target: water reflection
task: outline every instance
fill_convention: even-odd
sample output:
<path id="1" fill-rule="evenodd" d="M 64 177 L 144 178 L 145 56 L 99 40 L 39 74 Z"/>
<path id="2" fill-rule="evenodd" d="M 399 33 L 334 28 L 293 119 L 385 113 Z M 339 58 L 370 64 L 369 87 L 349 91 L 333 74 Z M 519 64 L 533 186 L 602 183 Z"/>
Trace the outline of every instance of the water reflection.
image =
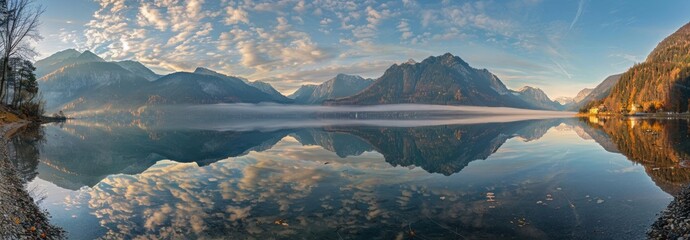
<path id="1" fill-rule="evenodd" d="M 0 138 L 0 184 L 0 229 L 0 239 L 62 239 L 64 234 L 61 229 L 52 225 L 49 221 L 49 217 L 38 205 L 46 195 L 34 188 L 27 188 L 27 183 L 36 179 L 37 174 L 36 169 L 39 162 L 39 155 L 38 146 L 42 138 L 42 132 L 40 126 L 30 125 L 18 129 L 19 134 L 6 134 L 7 138 Z"/>
<path id="2" fill-rule="evenodd" d="M 421 237 L 425 239 L 446 238 L 572 238 L 579 235 L 589 238 L 637 238 L 643 235 L 655 216 L 670 200 L 666 192 L 672 194 L 689 183 L 690 170 L 684 166 L 688 153 L 688 122 L 683 120 L 555 119 L 483 124 L 415 127 L 345 127 L 339 126 L 261 131 L 227 131 L 155 129 L 76 122 L 45 128 L 46 141 L 40 145 L 40 164 L 20 163 L 35 169 L 39 179 L 57 185 L 57 189 L 72 189 L 51 202 L 53 214 L 66 229 L 79 237 L 134 238 L 252 238 L 387 239 Z M 82 228 L 99 229 L 88 233 L 75 231 Z M 34 141 L 25 145 L 36 146 Z"/>
<path id="3" fill-rule="evenodd" d="M 38 125 L 28 125 L 10 138 L 7 146 L 9 149 L 9 154 L 8 158 L 14 166 L 20 179 L 25 183 L 33 180 L 38 174 L 36 170 L 39 163 L 40 154 L 39 147 L 44 142 L 43 129 Z"/>
<path id="4" fill-rule="evenodd" d="M 665 191 L 674 195 L 687 186 L 690 181 L 690 132 L 689 121 L 682 119 L 641 119 L 637 118 L 623 119 L 612 119 L 603 118 L 599 119 L 586 119 L 590 127 L 590 132 L 603 131 L 608 139 L 602 141 L 605 145 L 609 145 L 607 150 L 614 152 L 620 152 L 636 163 L 643 165 L 647 173 L 657 185 Z"/>
<path id="5" fill-rule="evenodd" d="M 45 144 L 41 145 L 42 161 L 40 166 L 41 178 L 54 183 L 60 187 L 76 190 L 83 186 L 93 186 L 106 176 L 114 174 L 135 174 L 143 172 L 156 162 L 163 159 L 174 159 L 179 162 L 195 162 L 201 165 L 205 165 L 219 160 L 244 154 L 252 150 L 260 151 L 269 148 L 287 134 L 287 131 L 262 132 L 257 131 L 241 132 L 221 132 L 206 130 L 147 130 L 130 126 L 106 127 L 96 124 L 76 121 L 60 126 L 48 126 L 45 131 L 48 139 Z"/>
<path id="6" fill-rule="evenodd" d="M 447 175 L 459 172 L 473 160 L 485 159 L 498 149 L 508 138 L 519 137 L 527 141 L 537 139 L 552 127 L 562 123 L 558 120 L 544 120 L 503 123 L 445 126 L 415 127 L 330 127 L 314 129 L 277 130 L 264 132 L 255 130 L 242 132 L 233 131 L 148 129 L 125 126 L 116 127 L 78 121 L 65 125 L 47 127 L 46 132 L 50 139 L 56 139 L 42 144 L 43 159 L 41 167 L 42 178 L 56 184 L 61 187 L 76 190 L 83 186 L 93 186 L 106 176 L 114 174 L 137 174 L 147 169 L 159 160 L 170 159 L 180 162 L 196 162 L 202 166 L 222 159 L 244 155 L 250 151 L 262 151 L 270 148 L 281 139 L 288 135 L 295 137 L 303 145 L 317 145 L 336 153 L 339 157 L 357 156 L 365 152 L 374 150 L 383 154 L 387 162 L 394 166 L 412 166 L 421 167 L 431 173 L 440 173 Z"/>
<path id="7" fill-rule="evenodd" d="M 548 129 L 562 123 L 558 120 L 546 120 L 542 121 L 530 121 L 503 123 L 494 123 L 470 125 L 440 126 L 409 128 L 343 128 L 333 127 L 325 130 L 347 133 L 365 140 L 378 152 L 384 155 L 387 162 L 394 166 L 413 166 L 420 167 L 431 173 L 438 173 L 449 175 L 459 172 L 471 162 L 475 160 L 485 159 L 498 150 L 505 141 L 513 137 L 519 137 L 527 141 L 540 138 Z"/>

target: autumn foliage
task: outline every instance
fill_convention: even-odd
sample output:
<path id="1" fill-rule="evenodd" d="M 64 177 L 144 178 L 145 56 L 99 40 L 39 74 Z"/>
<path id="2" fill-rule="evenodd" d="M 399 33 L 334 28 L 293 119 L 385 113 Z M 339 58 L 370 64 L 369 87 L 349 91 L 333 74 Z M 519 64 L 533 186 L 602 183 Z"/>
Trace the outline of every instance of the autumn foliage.
<path id="1" fill-rule="evenodd" d="M 645 62 L 636 64 L 622 75 L 621 79 L 612 89 L 610 95 L 603 101 L 607 108 L 621 111 L 626 110 L 630 111 L 633 106 L 641 106 L 643 112 L 684 112 L 688 111 L 690 95 L 690 24 L 687 24 L 661 42 L 648 57 Z"/>

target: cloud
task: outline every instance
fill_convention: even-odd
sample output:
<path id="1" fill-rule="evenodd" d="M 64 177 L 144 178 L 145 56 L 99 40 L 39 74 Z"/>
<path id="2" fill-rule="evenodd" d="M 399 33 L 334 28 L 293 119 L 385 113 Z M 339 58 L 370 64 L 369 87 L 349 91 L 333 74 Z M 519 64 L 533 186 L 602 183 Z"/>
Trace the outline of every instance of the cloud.
<path id="1" fill-rule="evenodd" d="M 307 10 L 305 9 L 307 8 L 304 0 L 300 0 L 295 6 L 294 8 L 293 8 L 295 12 L 301 13 Z"/>
<path id="2" fill-rule="evenodd" d="M 225 19 L 225 23 L 228 25 L 237 24 L 241 22 L 244 23 L 249 23 L 249 19 L 248 15 L 249 15 L 247 12 L 240 8 L 233 8 L 232 6 L 228 6 L 226 9 L 226 13 L 227 15 Z"/>
<path id="3" fill-rule="evenodd" d="M 333 22 L 332 19 L 328 18 L 323 18 L 320 22 L 321 25 L 327 25 Z"/>
<path id="4" fill-rule="evenodd" d="M 413 32 L 412 34 L 410 26 L 406 19 L 402 19 L 398 25 L 397 28 L 400 33 L 401 31 L 401 40 L 406 40 L 412 37 L 413 36 Z"/>
<path id="5" fill-rule="evenodd" d="M 157 29 L 161 31 L 165 31 L 170 23 L 164 20 L 159 10 L 155 8 L 150 4 L 142 3 L 142 4 L 139 10 L 138 23 L 142 26 L 148 26 L 153 25 Z"/>
<path id="6" fill-rule="evenodd" d="M 580 0 L 578 6 L 578 8 L 576 14 L 574 18 L 571 22 L 569 29 L 569 30 L 573 30 L 572 29 L 578 21 L 583 11 L 585 3 L 585 0 Z"/>
<path id="7" fill-rule="evenodd" d="M 551 61 L 557 66 L 558 70 L 560 70 L 563 75 L 565 75 L 568 79 L 572 79 L 572 76 L 561 64 L 554 60 Z"/>
<path id="8" fill-rule="evenodd" d="M 383 17 L 383 16 L 381 13 L 370 6 L 367 6 L 366 10 L 367 16 L 367 21 L 373 26 L 377 25 Z"/>
<path id="9" fill-rule="evenodd" d="M 567 51 L 558 45 L 568 28 L 567 22 L 560 24 L 532 25 L 519 16 L 539 3 L 534 1 L 519 1 L 504 5 L 489 1 L 471 2 L 449 1 L 438 3 L 408 0 L 397 2 L 319 0 L 315 1 L 291 0 L 212 1 L 196 0 L 97 0 L 99 7 L 85 27 L 83 39 L 68 31 L 60 36 L 61 41 L 91 49 L 108 60 L 135 59 L 163 73 L 178 71 L 190 71 L 199 66 L 217 69 L 225 73 L 255 80 L 266 79 L 282 91 L 291 91 L 300 85 L 324 81 L 337 70 L 352 74 L 364 73 L 376 78 L 391 64 L 411 58 L 419 59 L 450 52 L 464 57 L 479 45 L 488 48 L 546 54 L 546 58 L 532 60 L 532 64 L 552 64 L 550 59 L 555 59 L 563 66 L 568 67 Z M 527 72 L 525 76 L 542 76 L 542 72 Z M 556 65 L 550 70 L 562 74 Z M 555 48 L 560 56 L 552 55 Z M 502 68 L 512 68 L 503 64 Z"/>

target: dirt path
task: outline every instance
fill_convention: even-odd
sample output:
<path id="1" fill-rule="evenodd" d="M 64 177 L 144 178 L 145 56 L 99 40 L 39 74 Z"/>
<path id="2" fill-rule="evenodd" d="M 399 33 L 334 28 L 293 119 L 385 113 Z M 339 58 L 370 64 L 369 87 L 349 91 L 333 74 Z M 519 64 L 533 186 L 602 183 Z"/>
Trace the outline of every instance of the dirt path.
<path id="1" fill-rule="evenodd" d="M 50 225 L 49 220 L 45 213 L 37 206 L 33 199 L 25 189 L 23 184 L 17 175 L 14 167 L 10 160 L 10 146 L 9 137 L 27 123 L 12 123 L 0 125 L 0 239 L 62 239 L 64 234 L 60 229 Z"/>

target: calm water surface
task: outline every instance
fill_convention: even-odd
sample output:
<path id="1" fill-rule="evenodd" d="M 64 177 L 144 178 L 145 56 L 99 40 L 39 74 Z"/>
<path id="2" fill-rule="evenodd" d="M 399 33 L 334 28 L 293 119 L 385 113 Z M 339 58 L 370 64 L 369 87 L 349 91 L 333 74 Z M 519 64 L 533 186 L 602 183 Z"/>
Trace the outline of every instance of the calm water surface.
<path id="1" fill-rule="evenodd" d="M 292 239 L 562 239 L 640 239 L 677 191 L 690 182 L 688 121 L 683 120 L 555 119 L 502 123 L 409 127 L 363 126 L 321 126 L 314 128 L 228 131 L 160 128 L 77 121 L 41 128 L 42 141 L 17 140 L 18 148 L 27 151 L 15 162 L 29 182 L 28 188 L 45 198 L 40 204 L 51 214 L 53 223 L 65 229 L 71 239 L 117 238 Z"/>

